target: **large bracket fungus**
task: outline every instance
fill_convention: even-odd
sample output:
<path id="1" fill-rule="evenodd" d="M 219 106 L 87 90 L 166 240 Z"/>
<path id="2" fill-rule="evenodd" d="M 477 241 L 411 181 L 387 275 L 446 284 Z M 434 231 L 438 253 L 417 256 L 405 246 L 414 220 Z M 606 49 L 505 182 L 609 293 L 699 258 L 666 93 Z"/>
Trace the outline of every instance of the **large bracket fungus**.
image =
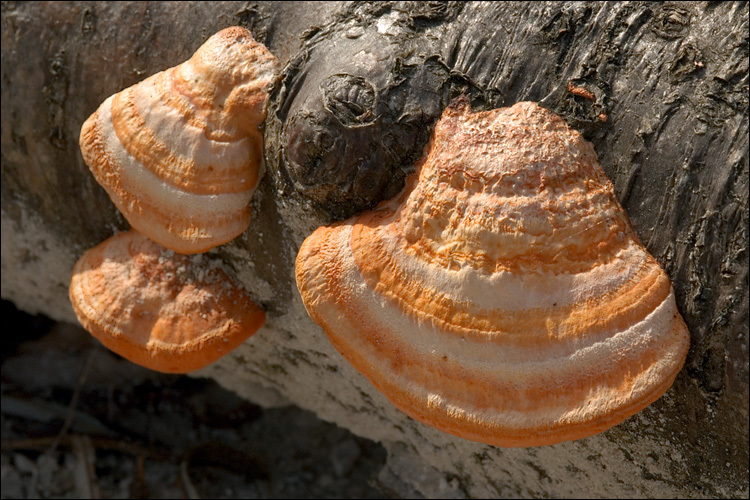
<path id="1" fill-rule="evenodd" d="M 250 219 L 249 202 L 263 174 L 263 138 L 258 128 L 265 119 L 268 86 L 277 78 L 276 58 L 243 27 L 229 27 L 213 35 L 185 63 L 157 74 L 108 98 L 84 124 L 81 131 L 80 144 L 84 159 L 94 175 L 132 226 L 157 242 L 175 251 L 186 254 L 203 252 L 233 239 L 247 229 Z"/>
<path id="2" fill-rule="evenodd" d="M 684 363 L 689 344 L 688 330 L 676 307 L 673 288 L 665 272 L 639 242 L 590 144 L 555 114 L 529 102 L 485 112 L 472 113 L 464 99 L 445 110 L 422 157 L 402 194 L 367 213 L 315 231 L 301 246 L 296 263 L 297 284 L 309 314 L 326 332 L 333 345 L 400 409 L 418 420 L 464 438 L 505 447 L 545 445 L 590 436 L 617 424 L 659 398 L 670 386 Z"/>

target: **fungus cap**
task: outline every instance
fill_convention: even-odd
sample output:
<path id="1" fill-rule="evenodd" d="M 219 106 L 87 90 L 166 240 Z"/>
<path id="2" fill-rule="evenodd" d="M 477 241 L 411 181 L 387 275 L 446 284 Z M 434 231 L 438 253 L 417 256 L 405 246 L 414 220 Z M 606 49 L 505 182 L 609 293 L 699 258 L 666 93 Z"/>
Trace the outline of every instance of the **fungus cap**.
<path id="1" fill-rule="evenodd" d="M 80 144 L 84 160 L 96 178 L 132 226 L 157 242 L 175 251 L 188 254 L 202 252 L 233 239 L 247 229 L 250 219 L 249 202 L 264 172 L 262 153 L 263 139 L 258 127 L 265 119 L 268 87 L 277 76 L 277 60 L 263 45 L 254 41 L 250 33 L 242 27 L 229 27 L 213 35 L 185 63 L 154 75 L 108 98 L 82 126 Z"/>
<path id="2" fill-rule="evenodd" d="M 243 289 L 237 285 L 220 269 L 204 262 L 203 257 L 180 255 L 155 243 L 136 231 L 117 234 L 84 254 L 75 265 L 69 291 L 71 303 L 81 324 L 108 348 L 135 363 L 160 372 L 185 373 L 200 369 L 224 356 L 256 332 L 265 322 L 265 312 L 254 303 Z"/>
<path id="3" fill-rule="evenodd" d="M 343 356 L 407 415 L 441 430 L 474 441 L 505 447 L 545 445 L 589 436 L 616 425 L 662 396 L 683 365 L 689 345 L 689 333 L 677 309 L 670 280 L 653 257 L 642 247 L 595 156 L 594 148 L 556 114 L 527 101 L 513 106 L 474 114 L 463 100 L 446 109 L 403 193 L 370 212 L 317 230 L 304 241 L 296 261 L 296 279 L 305 307 Z"/>

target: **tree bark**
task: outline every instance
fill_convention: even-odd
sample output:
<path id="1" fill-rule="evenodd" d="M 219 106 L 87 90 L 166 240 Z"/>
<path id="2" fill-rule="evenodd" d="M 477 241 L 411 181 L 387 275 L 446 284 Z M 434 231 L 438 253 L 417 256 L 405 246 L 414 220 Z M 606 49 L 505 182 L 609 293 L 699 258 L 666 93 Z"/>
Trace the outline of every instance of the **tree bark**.
<path id="1" fill-rule="evenodd" d="M 82 252 L 128 226 L 83 162 L 77 145 L 81 125 L 106 97 L 186 59 L 213 33 L 232 24 L 246 27 L 277 56 L 285 69 L 272 94 L 265 131 L 267 175 L 253 201 L 253 223 L 241 237 L 209 254 L 223 263 L 268 310 L 268 325 L 237 352 L 202 373 L 250 398 L 257 383 L 362 435 L 385 442 L 392 454 L 390 468 L 424 494 L 465 494 L 471 496 L 748 496 L 748 4 L 744 2 L 651 3 L 545 2 L 536 3 L 428 2 L 324 3 L 2 3 L 2 295 L 27 311 L 75 322 L 67 297 L 70 270 Z M 685 367 L 666 395 L 641 413 L 599 436 L 550 447 L 506 450 L 460 440 L 420 424 L 399 413 L 336 353 L 303 310 L 294 285 L 294 258 L 301 242 L 317 226 L 361 211 L 399 192 L 429 136 L 430 128 L 450 100 L 463 92 L 479 110 L 531 100 L 555 111 L 592 142 L 642 242 L 668 272 L 692 337 Z M 407 476 L 430 470 L 421 482 Z"/>

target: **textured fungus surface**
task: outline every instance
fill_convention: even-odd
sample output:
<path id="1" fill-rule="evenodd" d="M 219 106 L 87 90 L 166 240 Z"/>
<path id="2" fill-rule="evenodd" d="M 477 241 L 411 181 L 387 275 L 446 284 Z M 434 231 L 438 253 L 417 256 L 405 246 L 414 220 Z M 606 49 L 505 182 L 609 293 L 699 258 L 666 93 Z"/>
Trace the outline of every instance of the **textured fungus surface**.
<path id="1" fill-rule="evenodd" d="M 243 28 L 231 26 L 214 35 L 185 63 L 157 74 L 108 98 L 84 124 L 81 131 L 80 144 L 84 159 L 97 179 L 132 226 L 164 246 L 181 253 L 202 252 L 233 239 L 247 228 L 250 220 L 249 202 L 263 173 L 262 151 L 263 139 L 258 127 L 266 117 L 267 88 L 276 76 L 276 59 Z"/>
<path id="2" fill-rule="evenodd" d="M 323 327 L 335 347 L 393 403 L 414 418 L 460 437 L 500 446 L 536 446 L 581 438 L 603 431 L 644 408 L 667 391 L 682 366 L 690 343 L 687 329 L 675 305 L 674 291 L 666 274 L 638 241 L 590 144 L 555 114 L 529 101 L 493 111 L 473 113 L 463 100 L 447 108 L 402 195 L 363 215 L 315 231 L 302 245 L 296 264 L 297 283 L 310 316 Z"/>
<path id="3" fill-rule="evenodd" d="M 161 372 L 184 373 L 200 369 L 230 352 L 258 330 L 265 322 L 265 313 L 222 270 L 205 264 L 201 256 L 188 257 L 164 248 L 135 231 L 117 234 L 84 254 L 74 267 L 70 288 L 70 299 L 80 323 L 107 347 L 133 362 Z"/>

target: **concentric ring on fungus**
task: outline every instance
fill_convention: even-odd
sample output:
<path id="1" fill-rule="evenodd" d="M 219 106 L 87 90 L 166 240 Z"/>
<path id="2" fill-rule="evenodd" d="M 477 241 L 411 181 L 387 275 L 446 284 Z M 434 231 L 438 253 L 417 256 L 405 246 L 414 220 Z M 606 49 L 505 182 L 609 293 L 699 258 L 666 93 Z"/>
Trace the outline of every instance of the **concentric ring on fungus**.
<path id="1" fill-rule="evenodd" d="M 162 247 L 135 230 L 118 234 L 84 253 L 74 267 L 69 292 L 74 311 L 84 328 L 111 350 L 135 363 L 160 372 L 185 373 L 200 369 L 226 355 L 252 335 L 265 323 L 265 313 L 250 298 L 244 290 L 238 286 L 220 269 L 206 262 L 202 256 L 184 256 Z"/>
<path id="2" fill-rule="evenodd" d="M 157 242 L 175 251 L 187 254 L 203 252 L 233 239 L 247 229 L 250 219 L 249 202 L 264 172 L 262 151 L 263 139 L 259 127 L 265 118 L 269 86 L 278 75 L 276 58 L 243 27 L 229 27 L 213 35 L 185 63 L 156 74 L 108 98 L 82 126 L 80 144 L 83 157 L 97 180 L 133 227 Z"/>
<path id="3" fill-rule="evenodd" d="M 530 102 L 474 114 L 462 99 L 445 110 L 404 192 L 370 212 L 315 231 L 302 245 L 296 261 L 296 280 L 306 308 L 341 353 L 401 410 L 418 420 L 449 433 L 475 441 L 506 447 L 546 445 L 590 436 L 614 426 L 659 398 L 671 385 L 684 362 L 689 345 L 689 333 L 677 309 L 673 289 L 665 272 L 638 240 L 590 144 L 557 115 Z"/>

